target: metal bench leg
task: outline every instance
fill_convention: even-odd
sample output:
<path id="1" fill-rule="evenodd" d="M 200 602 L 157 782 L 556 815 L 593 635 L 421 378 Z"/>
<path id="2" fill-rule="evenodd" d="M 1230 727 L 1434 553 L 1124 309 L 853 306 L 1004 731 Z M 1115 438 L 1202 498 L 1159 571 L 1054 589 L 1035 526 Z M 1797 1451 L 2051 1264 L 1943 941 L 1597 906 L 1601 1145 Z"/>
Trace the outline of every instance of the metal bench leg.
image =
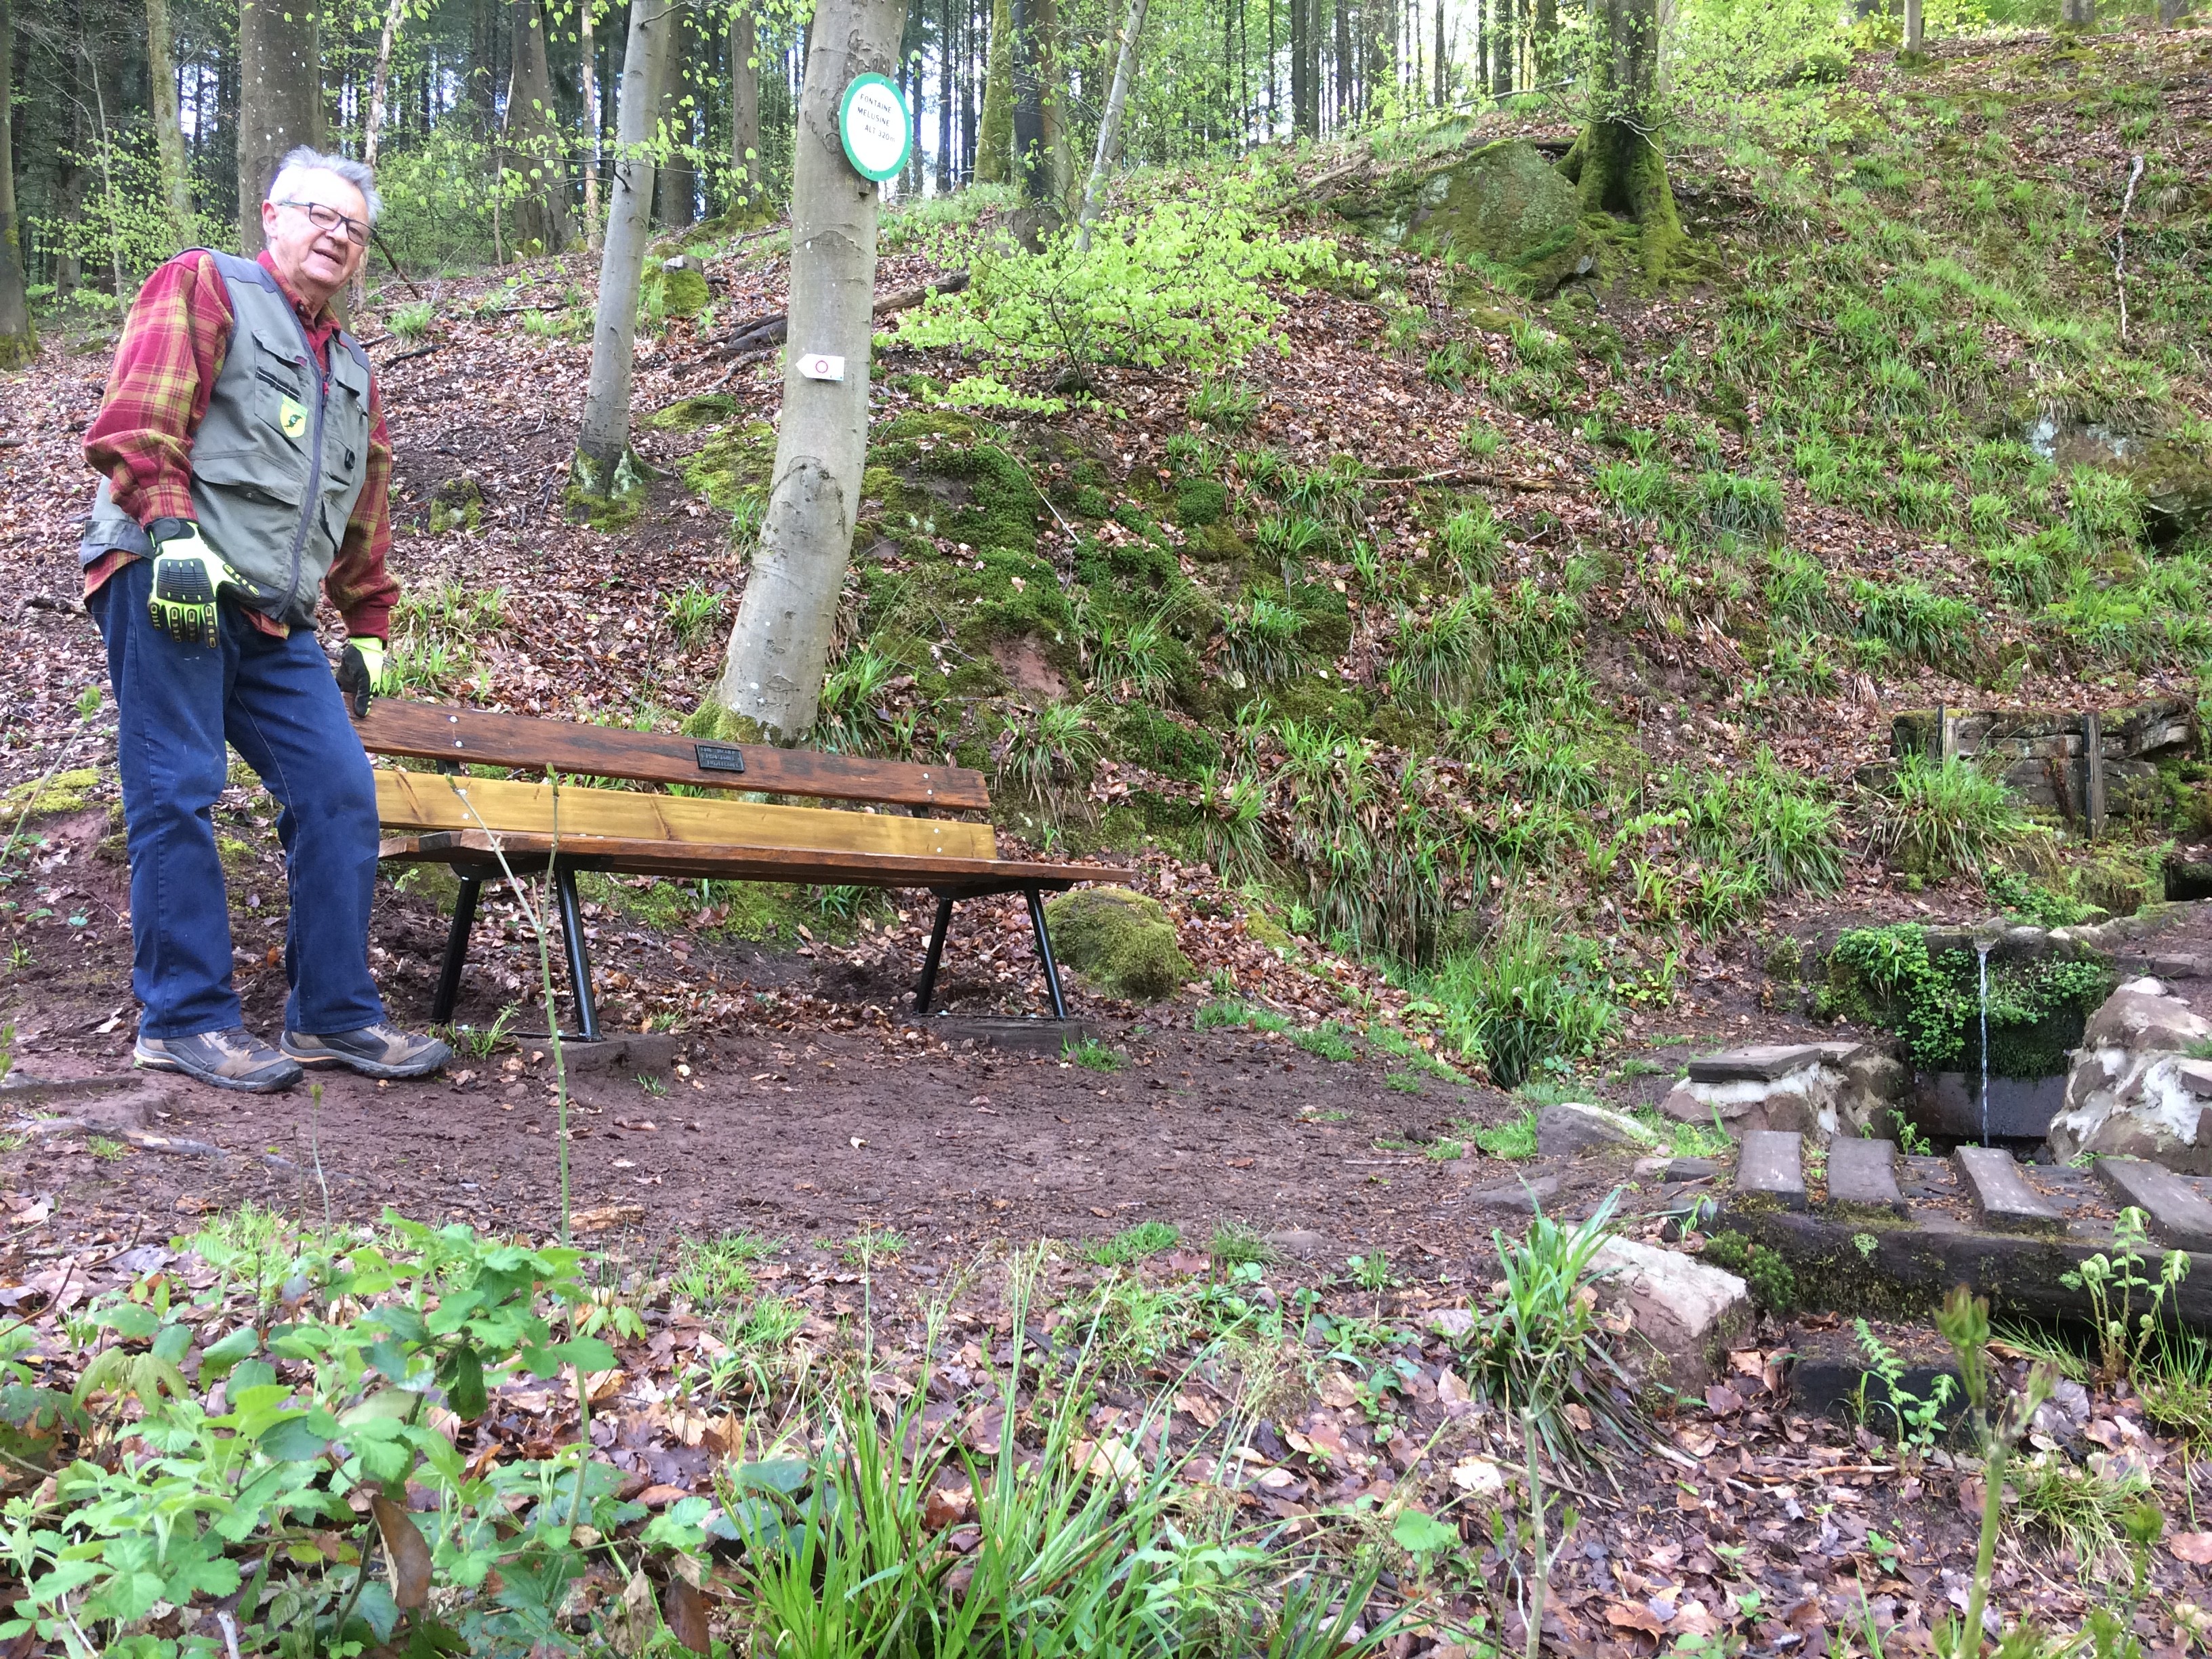
<path id="1" fill-rule="evenodd" d="M 916 993 L 915 1011 L 917 1015 L 927 1014 L 932 999 L 955 901 L 950 897 L 939 897 L 933 931 L 927 950 L 921 981 Z"/>
<path id="2" fill-rule="evenodd" d="M 483 882 L 480 876 L 464 874 L 459 877 L 459 890 L 431 1012 L 432 1023 L 444 1024 L 451 1020 Z"/>
<path id="3" fill-rule="evenodd" d="M 1045 983 L 1054 1018 L 1064 1021 L 1068 1016 L 1056 964 L 1050 945 L 1041 889 L 1030 885 L 1024 891 Z"/>
<path id="4" fill-rule="evenodd" d="M 591 968 L 573 867 L 556 865 L 555 877 L 568 969 L 576 1006 L 579 1037 L 586 1042 L 599 1041 L 591 979 Z M 548 1007 L 549 1027 L 553 1024 L 553 1011 Z"/>

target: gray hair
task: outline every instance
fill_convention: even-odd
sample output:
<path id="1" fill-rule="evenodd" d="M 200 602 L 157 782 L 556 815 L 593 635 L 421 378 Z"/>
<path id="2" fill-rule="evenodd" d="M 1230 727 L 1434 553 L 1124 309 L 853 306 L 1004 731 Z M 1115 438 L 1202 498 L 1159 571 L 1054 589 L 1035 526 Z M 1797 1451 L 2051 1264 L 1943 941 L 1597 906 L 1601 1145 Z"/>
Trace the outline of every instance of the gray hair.
<path id="1" fill-rule="evenodd" d="M 380 212 L 380 198 L 375 187 L 372 168 L 363 162 L 301 146 L 287 153 L 282 159 L 265 198 L 272 203 L 282 200 L 300 173 L 319 172 L 332 174 L 354 185 L 364 198 L 368 220 L 373 225 Z"/>

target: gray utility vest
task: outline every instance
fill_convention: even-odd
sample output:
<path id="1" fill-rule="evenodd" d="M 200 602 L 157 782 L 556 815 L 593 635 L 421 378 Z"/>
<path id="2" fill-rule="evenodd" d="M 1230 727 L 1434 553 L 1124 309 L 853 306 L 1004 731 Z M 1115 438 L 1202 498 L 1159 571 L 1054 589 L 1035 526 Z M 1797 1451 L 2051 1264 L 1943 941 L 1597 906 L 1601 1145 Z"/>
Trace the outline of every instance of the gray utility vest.
<path id="1" fill-rule="evenodd" d="M 343 330 L 331 341 L 329 371 L 319 370 L 306 331 L 273 275 L 255 261 L 215 251 L 211 258 L 226 283 L 234 317 L 232 337 L 204 416 L 191 438 L 191 496 L 202 536 L 250 586 L 231 591 L 239 603 L 295 627 L 313 626 L 319 587 L 339 548 L 365 480 L 370 430 L 370 369 L 363 349 Z M 150 557 L 155 550 L 145 529 L 114 505 L 109 482 L 103 477 L 79 552 L 86 567 L 118 548 Z"/>

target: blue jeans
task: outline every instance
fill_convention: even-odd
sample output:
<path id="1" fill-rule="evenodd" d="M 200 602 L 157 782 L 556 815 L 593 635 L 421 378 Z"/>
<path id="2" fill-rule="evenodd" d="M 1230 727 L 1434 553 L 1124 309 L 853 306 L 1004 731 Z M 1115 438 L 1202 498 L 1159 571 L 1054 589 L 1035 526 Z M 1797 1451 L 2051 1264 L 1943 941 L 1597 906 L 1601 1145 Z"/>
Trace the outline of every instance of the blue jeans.
<path id="1" fill-rule="evenodd" d="M 368 964 L 368 932 L 377 862 L 379 826 L 372 771 L 316 635 L 301 629 L 282 640 L 261 632 L 226 599 L 216 647 L 183 644 L 154 631 L 148 613 L 152 563 L 139 559 L 118 568 L 88 600 L 106 642 L 110 678 L 119 714 L 118 754 L 131 875 L 134 992 L 143 1006 L 142 1035 L 172 1039 L 240 1025 L 226 889 L 210 812 L 228 777 L 226 741 L 251 765 L 281 806 L 276 829 L 287 858 L 289 904 L 285 955 L 288 1030 L 324 1035 L 358 1030 L 385 1017 Z"/>

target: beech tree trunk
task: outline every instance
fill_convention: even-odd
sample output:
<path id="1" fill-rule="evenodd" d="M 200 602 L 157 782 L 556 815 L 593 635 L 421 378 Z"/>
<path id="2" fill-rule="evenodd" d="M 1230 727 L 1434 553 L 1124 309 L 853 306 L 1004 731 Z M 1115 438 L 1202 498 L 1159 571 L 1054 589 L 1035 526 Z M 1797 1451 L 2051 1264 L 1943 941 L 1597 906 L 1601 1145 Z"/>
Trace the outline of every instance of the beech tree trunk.
<path id="1" fill-rule="evenodd" d="M 573 476 L 586 494 L 603 497 L 616 492 L 628 456 L 635 326 L 645 253 L 649 241 L 654 169 L 650 150 L 658 108 L 658 82 L 675 27 L 672 0 L 632 0 L 626 52 L 620 83 L 610 217 L 602 255 L 593 332 L 593 345 Z"/>
<path id="2" fill-rule="evenodd" d="M 392 52 L 401 23 L 406 0 L 389 0 L 380 37 L 363 125 L 362 159 L 373 170 L 377 161 L 385 112 Z M 357 316 L 366 300 L 368 264 L 365 259 L 351 281 L 349 303 L 351 313 Z"/>
<path id="3" fill-rule="evenodd" d="M 547 55 L 545 29 L 537 0 L 509 0 L 512 64 L 506 114 L 506 141 L 510 164 L 526 182 L 514 206 L 513 239 L 518 252 L 528 252 L 532 243 L 538 255 L 556 253 L 566 245 L 568 216 L 565 171 Z"/>
<path id="4" fill-rule="evenodd" d="M 659 182 L 659 217 L 664 226 L 688 228 L 696 221 L 696 170 L 692 159 L 694 107 L 690 97 L 688 68 L 697 36 L 690 7 L 680 5 L 674 15 L 670 49 L 661 70 L 659 102 L 661 140 L 672 147 L 661 167 Z"/>
<path id="5" fill-rule="evenodd" d="M 181 250 L 195 241 L 191 195 L 177 97 L 174 60 L 167 0 L 146 0 L 149 85 L 158 167 L 163 195 L 177 247 Z"/>
<path id="6" fill-rule="evenodd" d="M 1010 0 L 1012 88 L 1012 181 L 1021 192 L 1024 203 L 1014 214 L 1011 228 L 1016 240 L 1034 252 L 1041 248 L 1043 240 L 1059 228 L 1060 216 L 1054 189 L 1045 118 L 1044 29 L 1039 12 L 1049 5 L 1049 0 Z"/>
<path id="7" fill-rule="evenodd" d="M 250 258 L 264 246 L 260 210 L 282 156 L 297 145 L 324 148 L 318 0 L 241 0 L 239 20 L 240 91 L 237 135 L 237 166 L 240 247 Z"/>
<path id="8" fill-rule="evenodd" d="M 2095 24 L 2095 0 L 2062 0 L 2062 22 L 2068 27 L 2081 28 L 2093 28 Z"/>
<path id="9" fill-rule="evenodd" d="M 993 0 L 981 111 L 973 174 L 976 182 L 1002 184 L 1014 180 L 1014 29 L 1011 0 Z"/>
<path id="10" fill-rule="evenodd" d="M 12 145 L 12 99 L 15 59 L 11 0 L 0 0 L 0 370 L 13 370 L 27 365 L 37 354 L 37 340 L 27 303 L 26 273 L 22 257 L 15 195 Z"/>
<path id="11" fill-rule="evenodd" d="M 1066 76 L 1063 70 L 1065 33 L 1059 0 L 1031 0 L 1035 68 L 1038 82 L 1043 151 L 1048 171 L 1048 190 L 1057 216 L 1063 211 L 1073 188 L 1073 162 L 1066 112 Z"/>
<path id="12" fill-rule="evenodd" d="M 1642 262 L 1649 276 L 1663 275 L 1683 239 L 1657 130 L 1656 102 L 1660 36 L 1657 0 L 1590 0 L 1594 36 L 1589 122 L 1560 165 L 1563 173 L 1577 185 L 1583 212 L 1626 214 L 1640 227 Z"/>
<path id="13" fill-rule="evenodd" d="M 841 94 L 855 75 L 892 70 L 903 0 L 819 0 L 794 138 L 788 340 L 778 446 L 759 543 L 728 645 L 725 672 L 710 697 L 725 733 L 796 743 L 815 722 L 860 499 L 866 451 L 879 191 L 853 171 L 844 155 L 837 125 Z M 810 379 L 799 370 L 817 353 L 843 358 L 842 379 Z"/>
<path id="14" fill-rule="evenodd" d="M 732 207 L 756 208 L 761 191 L 759 91 L 757 21 L 750 3 L 733 14 L 729 30 L 729 52 L 731 66 Z"/>
<path id="15" fill-rule="evenodd" d="M 1918 54 L 1923 51 L 1923 0 L 1904 0 L 1903 47 L 1906 52 Z"/>
<path id="16" fill-rule="evenodd" d="M 1100 210 L 1134 72 L 1139 37 L 1147 8 L 1147 0 L 1133 0 L 1119 50 L 1115 73 L 1098 132 L 1094 158 L 1079 216 L 1078 243 L 1085 252 L 1091 248 L 1091 227 Z"/>
<path id="17" fill-rule="evenodd" d="M 600 173 L 602 125 L 599 100 L 593 14 L 595 0 L 579 0 L 580 58 L 582 115 L 587 139 L 582 162 L 586 246 L 587 254 L 598 254 L 600 244 Z"/>

